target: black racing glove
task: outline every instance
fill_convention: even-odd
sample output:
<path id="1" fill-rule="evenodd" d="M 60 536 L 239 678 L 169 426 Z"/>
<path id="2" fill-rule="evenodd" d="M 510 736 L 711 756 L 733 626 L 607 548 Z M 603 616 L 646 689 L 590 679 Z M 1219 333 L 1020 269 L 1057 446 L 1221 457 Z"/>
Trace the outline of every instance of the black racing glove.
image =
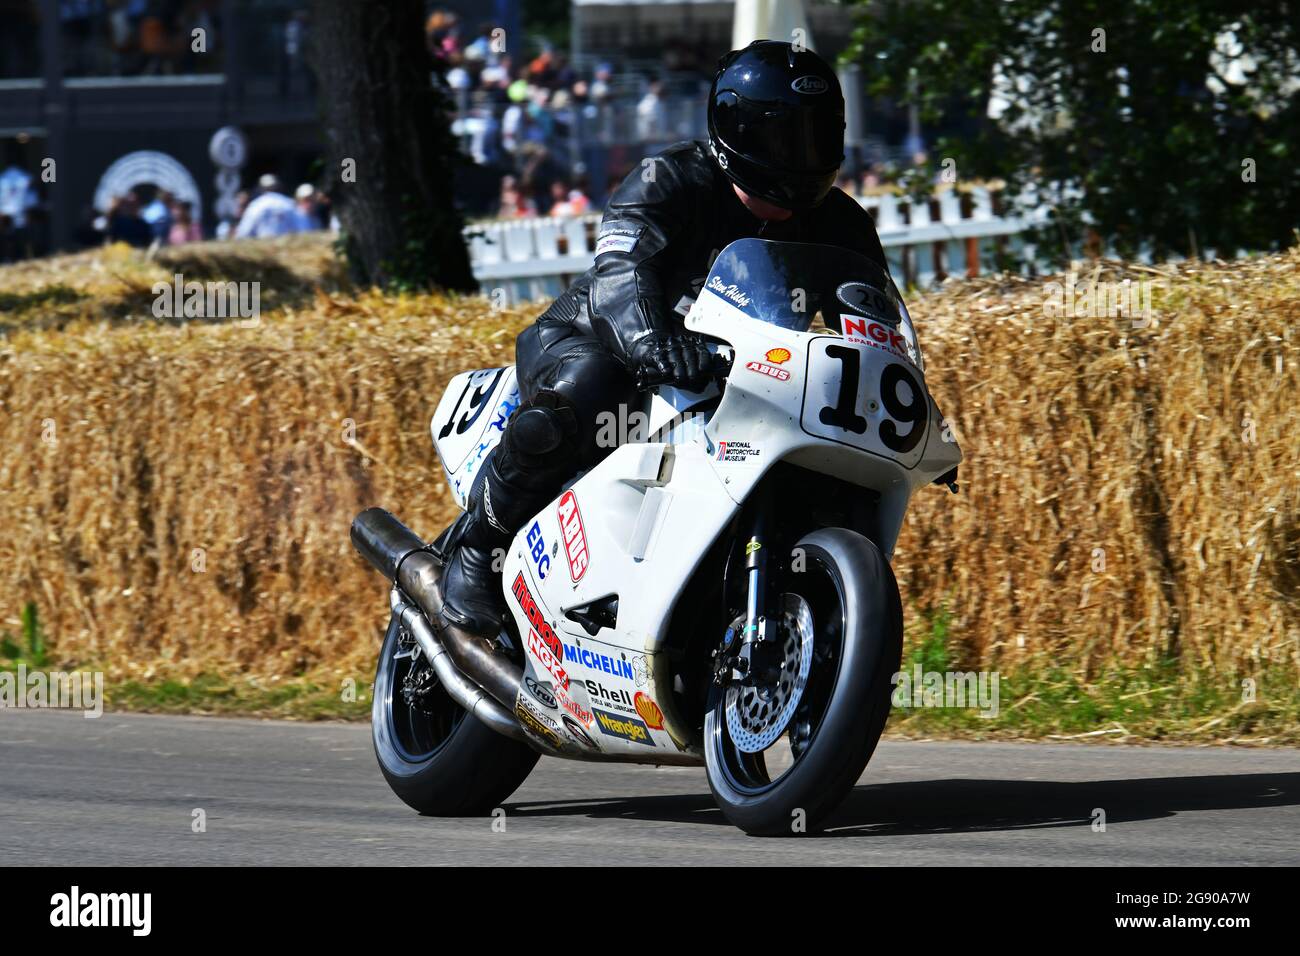
<path id="1" fill-rule="evenodd" d="M 707 386 L 716 368 L 716 363 L 703 338 L 693 333 L 685 332 L 675 335 L 656 333 L 646 335 L 636 342 L 631 353 L 632 368 L 640 388 L 671 384 L 693 391 L 700 391 Z"/>

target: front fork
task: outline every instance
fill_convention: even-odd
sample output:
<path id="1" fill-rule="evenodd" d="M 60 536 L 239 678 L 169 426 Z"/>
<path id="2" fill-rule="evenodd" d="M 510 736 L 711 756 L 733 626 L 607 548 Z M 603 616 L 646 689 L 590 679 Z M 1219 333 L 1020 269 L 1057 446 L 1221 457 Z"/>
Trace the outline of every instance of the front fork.
<path id="1" fill-rule="evenodd" d="M 772 602 L 768 587 L 769 580 L 768 557 L 771 552 L 768 516 L 772 501 L 770 488 L 761 489 L 746 530 L 740 537 L 745 541 L 745 617 L 738 634 L 735 626 L 728 627 L 714 673 L 714 684 L 724 687 L 735 684 L 745 686 L 774 682 L 779 675 L 779 646 L 774 621 L 770 613 Z M 776 673 L 772 674 L 774 654 Z"/>

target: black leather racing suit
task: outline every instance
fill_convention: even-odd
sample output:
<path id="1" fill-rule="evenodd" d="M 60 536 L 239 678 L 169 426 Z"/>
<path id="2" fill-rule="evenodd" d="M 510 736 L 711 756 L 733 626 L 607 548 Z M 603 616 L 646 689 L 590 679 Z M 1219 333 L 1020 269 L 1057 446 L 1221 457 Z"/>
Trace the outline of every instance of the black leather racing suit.
<path id="1" fill-rule="evenodd" d="M 516 360 L 522 401 L 475 489 L 470 508 L 482 505 L 495 535 L 483 529 L 472 543 L 479 547 L 504 547 L 522 524 L 548 502 L 577 471 L 593 466 L 613 448 L 597 446 L 598 415 L 627 406 L 620 422 L 636 407 L 631 354 L 638 337 L 657 332 L 681 334 L 685 313 L 702 286 L 715 255 L 732 241 L 747 237 L 829 244 L 860 252 L 889 272 L 872 218 L 854 199 L 834 188 L 818 207 L 781 222 L 762 222 L 746 209 L 703 142 L 682 142 L 645 161 L 627 177 L 611 197 L 598 233 L 595 265 L 577 280 L 517 340 Z"/>

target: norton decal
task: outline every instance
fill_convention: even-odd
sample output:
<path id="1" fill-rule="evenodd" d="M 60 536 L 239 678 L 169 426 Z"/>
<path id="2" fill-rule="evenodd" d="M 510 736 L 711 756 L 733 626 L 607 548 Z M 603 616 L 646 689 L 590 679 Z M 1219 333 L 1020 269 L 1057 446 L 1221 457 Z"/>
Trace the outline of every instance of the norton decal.
<path id="1" fill-rule="evenodd" d="M 548 708 L 554 710 L 558 706 L 550 684 L 538 681 L 530 676 L 525 676 L 525 684 L 529 694 L 539 702 Z"/>
<path id="2" fill-rule="evenodd" d="M 565 713 L 562 717 L 565 730 L 581 743 L 586 746 L 592 749 L 599 749 L 594 740 L 588 735 L 583 727 L 576 721 Z"/>
<path id="3" fill-rule="evenodd" d="M 630 717 L 623 717 L 594 708 L 597 725 L 603 734 L 651 747 L 655 745 L 645 724 L 640 721 Z"/>
<path id="4" fill-rule="evenodd" d="M 557 661 L 564 656 L 563 646 L 550 624 L 546 621 L 541 608 L 531 594 L 523 575 L 520 571 L 512 585 L 512 593 L 529 623 L 538 633 L 541 639 Z"/>
<path id="5" fill-rule="evenodd" d="M 540 722 L 534 714 L 523 705 L 521 700 L 516 704 L 515 714 L 524 728 L 549 744 L 556 749 L 562 749 L 562 743 L 558 735 Z"/>
<path id="6" fill-rule="evenodd" d="M 790 377 L 790 373 L 785 370 L 764 362 L 751 361 L 746 364 L 746 369 L 770 377 L 779 381 L 787 381 Z"/>
<path id="7" fill-rule="evenodd" d="M 633 680 L 634 675 L 632 666 L 625 660 L 612 658 L 606 655 L 586 650 L 577 645 L 563 644 L 564 661 L 577 663 L 589 670 L 608 674 Z"/>
<path id="8" fill-rule="evenodd" d="M 637 691 L 634 700 L 635 709 L 650 729 L 663 730 L 663 722 L 664 718 L 661 710 L 652 698 L 643 692 Z"/>
<path id="9" fill-rule="evenodd" d="M 589 557 L 585 532 L 576 496 L 570 489 L 561 497 L 557 507 L 557 511 L 572 580 L 576 582 L 582 578 L 589 564 Z"/>
<path id="10" fill-rule="evenodd" d="M 526 538 L 530 554 L 537 571 L 538 579 L 545 581 L 550 567 L 551 558 L 546 553 L 546 546 L 541 532 L 540 523 L 535 521 L 529 530 Z"/>

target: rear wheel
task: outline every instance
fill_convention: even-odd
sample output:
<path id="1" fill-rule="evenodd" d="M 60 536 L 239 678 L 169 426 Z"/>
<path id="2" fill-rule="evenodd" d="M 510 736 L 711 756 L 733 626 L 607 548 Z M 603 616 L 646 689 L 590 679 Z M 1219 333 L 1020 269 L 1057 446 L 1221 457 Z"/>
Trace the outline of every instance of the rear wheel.
<path id="1" fill-rule="evenodd" d="M 372 737 L 381 772 L 398 798 L 422 814 L 440 816 L 477 816 L 492 812 L 521 785 L 539 758 L 539 754 L 523 744 L 500 735 L 467 713 L 449 696 L 411 636 L 404 631 L 395 615 L 390 621 L 379 656 L 372 713 Z"/>
<path id="2" fill-rule="evenodd" d="M 840 804 L 867 765 L 882 732 L 889 711 L 893 677 L 900 664 L 902 635 L 901 606 L 892 569 L 874 544 L 858 533 L 839 528 L 819 530 L 804 537 L 797 545 L 807 561 L 803 571 L 787 574 L 780 602 L 781 615 L 770 670 L 775 678 L 755 687 L 728 688 L 705 716 L 705 751 L 710 787 L 725 816 L 734 824 L 754 835 L 780 835 L 814 829 Z"/>

